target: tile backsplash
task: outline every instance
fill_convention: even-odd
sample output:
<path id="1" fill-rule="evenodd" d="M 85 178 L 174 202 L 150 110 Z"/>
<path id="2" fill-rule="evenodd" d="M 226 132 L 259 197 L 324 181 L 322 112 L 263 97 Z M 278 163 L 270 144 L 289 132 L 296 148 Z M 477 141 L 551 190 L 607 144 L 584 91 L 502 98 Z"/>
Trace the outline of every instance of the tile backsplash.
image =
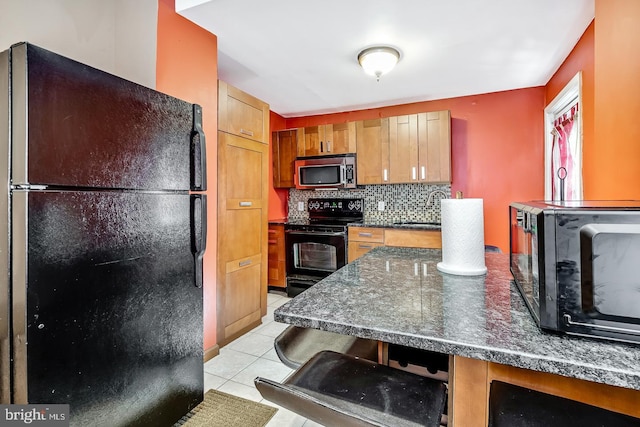
<path id="1" fill-rule="evenodd" d="M 306 203 L 309 198 L 363 198 L 365 203 L 364 212 L 364 223 L 381 224 L 403 221 L 426 222 L 440 222 L 440 205 L 439 200 L 444 197 L 441 191 L 451 197 L 451 189 L 449 184 L 436 185 L 418 184 L 386 184 L 384 185 L 366 185 L 361 188 L 350 190 L 340 190 L 322 191 L 290 189 L 288 204 L 288 219 L 293 220 L 308 219 L 308 214 L 306 210 Z M 439 191 L 433 195 L 431 203 L 426 206 L 429 195 L 435 191 Z M 304 211 L 298 211 L 298 202 L 304 202 Z M 384 203 L 384 211 L 378 210 L 379 201 Z"/>

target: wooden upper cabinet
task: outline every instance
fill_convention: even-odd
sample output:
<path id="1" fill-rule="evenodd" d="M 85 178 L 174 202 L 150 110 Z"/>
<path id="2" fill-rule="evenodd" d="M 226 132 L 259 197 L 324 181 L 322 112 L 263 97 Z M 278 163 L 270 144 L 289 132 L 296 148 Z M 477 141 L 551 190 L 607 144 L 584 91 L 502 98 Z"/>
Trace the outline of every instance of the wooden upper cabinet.
<path id="1" fill-rule="evenodd" d="M 275 188 L 292 188 L 295 186 L 294 181 L 294 162 L 297 156 L 298 138 L 298 129 L 277 131 L 272 133 L 272 151 L 273 173 L 273 184 Z"/>
<path id="2" fill-rule="evenodd" d="M 389 117 L 389 183 L 443 183 L 451 181 L 451 146 L 450 111 L 440 111 L 393 117 Z"/>
<path id="3" fill-rule="evenodd" d="M 269 128 L 269 108 L 268 104 L 219 80 L 218 94 L 219 98 L 218 127 L 220 131 L 226 132 L 263 143 L 268 144 Z"/>
<path id="4" fill-rule="evenodd" d="M 447 110 L 435 112 L 423 113 L 418 114 L 419 168 L 420 166 L 419 177 L 420 182 L 439 183 L 451 182 L 451 141 L 450 112 Z"/>
<path id="5" fill-rule="evenodd" d="M 357 162 L 357 183 L 362 185 L 367 184 L 381 184 L 388 180 L 388 162 L 389 140 L 389 118 L 383 118 L 381 119 L 365 120 L 356 122 L 356 140 Z"/>
<path id="6" fill-rule="evenodd" d="M 356 129 L 355 122 L 342 123 L 313 126 L 301 128 L 302 134 L 301 143 L 298 147 L 298 156 L 311 156 L 353 153 L 356 151 Z"/>
<path id="7" fill-rule="evenodd" d="M 418 182 L 418 138 L 417 115 L 402 115 L 404 116 L 389 117 L 389 183 L 403 183 Z"/>

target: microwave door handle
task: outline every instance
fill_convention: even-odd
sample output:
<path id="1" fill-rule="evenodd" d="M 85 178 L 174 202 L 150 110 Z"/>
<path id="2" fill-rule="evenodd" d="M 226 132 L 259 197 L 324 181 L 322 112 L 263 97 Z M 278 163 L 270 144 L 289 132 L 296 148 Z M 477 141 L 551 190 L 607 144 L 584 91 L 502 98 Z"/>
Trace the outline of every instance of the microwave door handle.
<path id="1" fill-rule="evenodd" d="M 345 165 L 341 165 L 340 169 L 341 171 L 341 184 L 345 185 L 346 183 L 346 167 Z"/>

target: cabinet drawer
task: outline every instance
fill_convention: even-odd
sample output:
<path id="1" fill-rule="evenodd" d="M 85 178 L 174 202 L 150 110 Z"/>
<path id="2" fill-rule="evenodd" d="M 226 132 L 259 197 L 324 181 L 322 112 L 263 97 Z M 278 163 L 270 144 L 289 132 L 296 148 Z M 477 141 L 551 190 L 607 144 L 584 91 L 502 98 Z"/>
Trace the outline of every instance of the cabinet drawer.
<path id="1" fill-rule="evenodd" d="M 375 248 L 384 245 L 381 243 L 352 241 L 348 243 L 348 262 L 351 262 L 365 254 Z"/>
<path id="2" fill-rule="evenodd" d="M 432 230 L 408 230 L 386 229 L 384 242 L 386 246 L 397 246 L 419 248 L 432 248 L 437 249 L 442 247 L 441 232 Z"/>
<path id="3" fill-rule="evenodd" d="M 349 242 L 355 241 L 360 242 L 365 242 L 384 243 L 384 238 L 385 231 L 383 228 L 367 227 L 349 227 L 348 234 L 348 238 Z"/>

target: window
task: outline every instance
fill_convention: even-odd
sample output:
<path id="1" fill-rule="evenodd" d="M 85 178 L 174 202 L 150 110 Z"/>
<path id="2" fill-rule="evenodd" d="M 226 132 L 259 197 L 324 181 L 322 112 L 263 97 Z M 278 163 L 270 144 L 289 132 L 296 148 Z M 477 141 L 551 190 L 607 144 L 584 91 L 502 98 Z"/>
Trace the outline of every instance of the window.
<path id="1" fill-rule="evenodd" d="M 545 118 L 545 200 L 581 200 L 583 196 L 582 179 L 582 132 L 581 107 L 581 73 L 579 72 L 544 110 Z"/>

